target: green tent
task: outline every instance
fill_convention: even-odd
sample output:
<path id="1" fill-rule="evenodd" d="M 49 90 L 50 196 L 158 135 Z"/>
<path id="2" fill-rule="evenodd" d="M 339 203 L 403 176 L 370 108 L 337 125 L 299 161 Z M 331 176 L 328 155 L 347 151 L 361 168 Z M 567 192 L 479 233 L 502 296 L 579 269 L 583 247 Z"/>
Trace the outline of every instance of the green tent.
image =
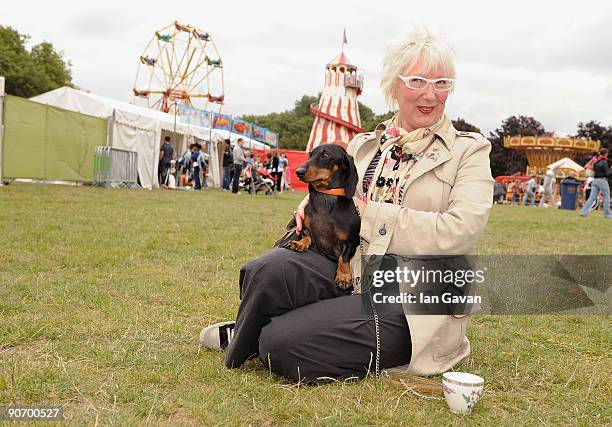
<path id="1" fill-rule="evenodd" d="M 107 120 L 86 115 L 12 96 L 6 95 L 4 107 L 4 132 L 2 164 L 3 178 L 26 178 L 46 180 L 85 181 L 93 181 L 94 147 L 107 145 Z"/>

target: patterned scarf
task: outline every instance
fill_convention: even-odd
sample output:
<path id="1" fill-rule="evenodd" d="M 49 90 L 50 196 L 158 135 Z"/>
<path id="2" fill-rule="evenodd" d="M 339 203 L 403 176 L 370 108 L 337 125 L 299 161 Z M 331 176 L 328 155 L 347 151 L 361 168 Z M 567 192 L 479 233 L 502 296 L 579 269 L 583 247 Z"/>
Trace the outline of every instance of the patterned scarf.
<path id="1" fill-rule="evenodd" d="M 380 148 L 381 154 L 379 163 L 375 171 L 368 190 L 368 199 L 373 201 L 399 204 L 406 183 L 413 167 L 423 156 L 426 149 L 430 146 L 434 139 L 434 131 L 439 128 L 446 119 L 444 114 L 433 126 L 426 128 L 421 128 L 408 132 L 399 126 L 399 114 L 396 114 L 391 120 L 380 140 Z"/>

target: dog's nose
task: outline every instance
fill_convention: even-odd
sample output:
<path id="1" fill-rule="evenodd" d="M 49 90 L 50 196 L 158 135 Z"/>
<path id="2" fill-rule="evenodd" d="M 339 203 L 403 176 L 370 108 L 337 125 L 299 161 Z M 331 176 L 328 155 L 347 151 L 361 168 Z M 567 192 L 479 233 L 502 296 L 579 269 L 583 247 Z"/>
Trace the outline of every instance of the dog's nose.
<path id="1" fill-rule="evenodd" d="M 304 176 L 306 172 L 306 168 L 302 167 L 301 167 L 296 170 L 296 174 L 299 179 L 302 179 Z"/>

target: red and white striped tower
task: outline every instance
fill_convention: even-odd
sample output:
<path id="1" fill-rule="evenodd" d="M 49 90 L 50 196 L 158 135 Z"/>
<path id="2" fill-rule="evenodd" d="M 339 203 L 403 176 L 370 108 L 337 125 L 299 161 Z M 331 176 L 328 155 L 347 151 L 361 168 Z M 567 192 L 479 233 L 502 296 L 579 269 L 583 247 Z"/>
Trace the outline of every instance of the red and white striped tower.
<path id="1" fill-rule="evenodd" d="M 326 67 L 324 88 L 318 104 L 311 105 L 310 111 L 314 116 L 314 121 L 306 151 L 310 152 L 321 144 L 332 143 L 339 144 L 345 147 L 356 133 L 362 132 L 357 98 L 361 94 L 363 85 L 363 77 L 357 73 L 357 67 L 351 64 L 344 52 L 344 47 L 347 42 L 346 37 L 346 31 L 344 31 L 341 52 Z"/>

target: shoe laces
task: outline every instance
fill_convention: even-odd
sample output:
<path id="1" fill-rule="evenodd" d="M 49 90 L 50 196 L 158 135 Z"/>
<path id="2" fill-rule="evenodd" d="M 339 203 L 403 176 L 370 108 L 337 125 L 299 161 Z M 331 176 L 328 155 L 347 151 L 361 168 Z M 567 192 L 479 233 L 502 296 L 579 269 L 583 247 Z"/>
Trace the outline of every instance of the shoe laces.
<path id="1" fill-rule="evenodd" d="M 234 333 L 235 329 L 234 325 L 228 325 L 227 327 L 226 325 L 227 341 L 228 345 L 230 344 L 234 336 Z"/>

